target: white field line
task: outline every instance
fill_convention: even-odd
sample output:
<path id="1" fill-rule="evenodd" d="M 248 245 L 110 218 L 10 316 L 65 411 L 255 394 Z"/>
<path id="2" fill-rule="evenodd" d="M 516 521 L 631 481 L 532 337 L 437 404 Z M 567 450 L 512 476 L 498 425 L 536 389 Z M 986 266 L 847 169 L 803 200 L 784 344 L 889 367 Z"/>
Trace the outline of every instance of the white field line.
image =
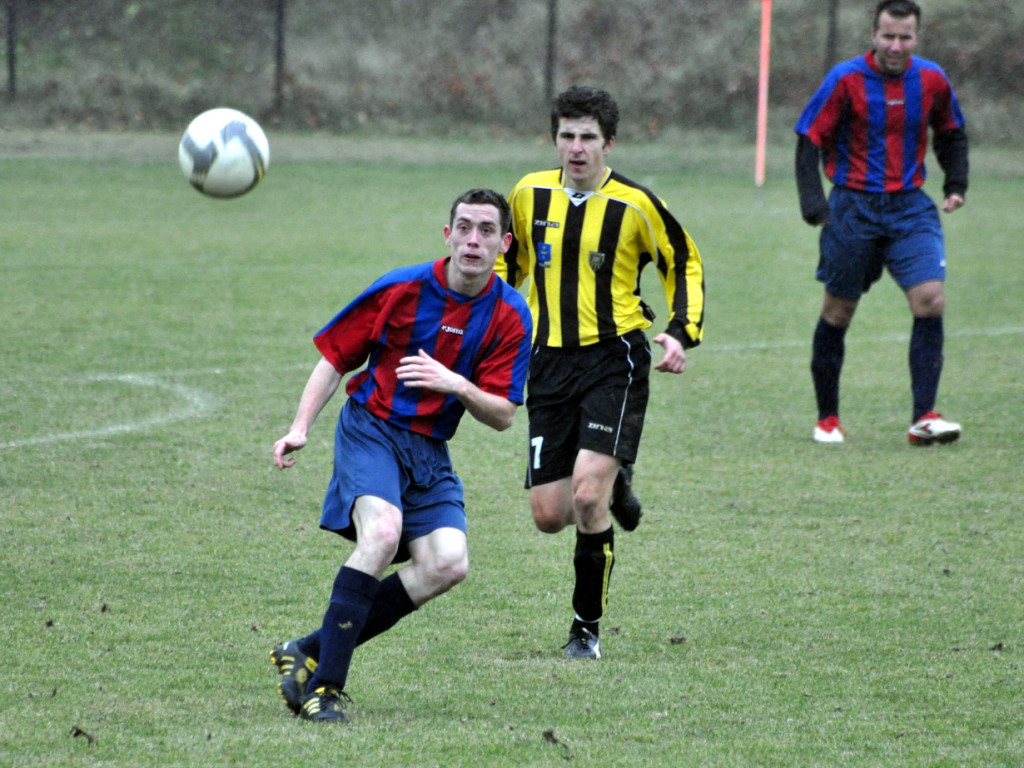
<path id="1" fill-rule="evenodd" d="M 721 344 L 710 342 L 701 345 L 696 354 L 702 354 L 706 352 L 728 352 L 798 348 L 806 347 L 809 351 L 811 344 L 811 332 L 809 331 L 806 339 L 799 340 L 725 343 Z M 946 339 L 988 337 L 1024 334 L 1024 326 L 1008 326 L 999 328 L 975 329 L 966 329 L 947 331 L 945 335 Z M 846 344 L 883 343 L 909 343 L 909 333 L 896 333 L 858 338 L 855 327 L 847 337 Z"/>
<path id="2" fill-rule="evenodd" d="M 126 374 L 99 374 L 85 379 L 94 382 L 111 381 L 166 390 L 182 400 L 182 405 L 165 412 L 146 418 L 84 430 L 56 433 L 0 443 L 1 450 L 93 438 L 107 437 L 144 431 L 203 416 L 215 406 L 216 398 L 203 390 L 163 380 L 157 375 Z M 768 341 L 754 341 L 718 344 L 711 342 L 701 346 L 697 354 L 798 348 L 810 346 L 810 333 L 805 340 Z M 989 337 L 1024 334 L 1024 326 L 1007 326 L 984 329 L 961 329 L 946 333 L 947 338 Z M 850 337 L 846 343 L 908 343 L 908 334 L 886 334 L 870 337 Z M 219 375 L 224 369 L 215 369 L 176 371 L 174 376 Z M 316 361 L 312 359 L 307 363 L 286 366 L 283 370 L 312 370 Z"/>
<path id="3" fill-rule="evenodd" d="M 0 443 L 0 450 L 86 439 L 107 437 L 143 431 L 201 416 L 213 408 L 216 400 L 213 396 L 197 388 L 162 380 L 153 376 L 130 374 L 101 374 L 87 377 L 85 381 L 98 382 L 118 382 L 133 386 L 151 387 L 167 391 L 177 396 L 182 402 L 179 406 L 150 417 L 88 429 L 49 434 Z"/>

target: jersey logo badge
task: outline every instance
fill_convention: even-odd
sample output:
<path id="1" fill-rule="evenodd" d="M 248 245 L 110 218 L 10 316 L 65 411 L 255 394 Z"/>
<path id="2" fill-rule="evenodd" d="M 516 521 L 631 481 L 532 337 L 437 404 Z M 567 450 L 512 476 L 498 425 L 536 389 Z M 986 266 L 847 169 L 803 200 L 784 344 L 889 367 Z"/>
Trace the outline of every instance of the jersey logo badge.
<path id="1" fill-rule="evenodd" d="M 605 263 L 605 255 L 603 252 L 595 251 L 590 251 L 588 257 L 588 262 L 593 271 L 597 272 Z"/>
<path id="2" fill-rule="evenodd" d="M 537 244 L 537 260 L 538 266 L 545 268 L 549 268 L 552 260 L 552 248 L 551 244 L 544 242 Z"/>

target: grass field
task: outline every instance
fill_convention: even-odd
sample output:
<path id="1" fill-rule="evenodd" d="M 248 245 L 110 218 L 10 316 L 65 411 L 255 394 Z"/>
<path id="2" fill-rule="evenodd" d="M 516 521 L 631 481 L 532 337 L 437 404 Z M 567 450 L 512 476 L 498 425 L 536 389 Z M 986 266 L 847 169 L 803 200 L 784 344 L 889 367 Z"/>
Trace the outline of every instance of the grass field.
<path id="1" fill-rule="evenodd" d="M 752 189 L 752 150 L 723 138 L 693 138 L 615 149 L 610 163 L 663 195 L 703 250 L 708 282 L 707 334 L 683 378 L 656 375 L 636 483 L 647 513 L 637 532 L 617 536 L 618 558 L 598 663 L 569 663 L 560 658 L 569 616 L 571 537 L 536 533 L 522 488 L 526 418 L 501 436 L 467 420 L 451 448 L 467 487 L 472 567 L 468 581 L 358 651 L 349 681 L 351 725 L 321 727 L 292 720 L 277 696 L 268 650 L 318 623 L 332 578 L 349 547 L 317 528 L 337 401 L 325 413 L 295 468 L 282 474 L 272 467 L 270 445 L 287 427 L 316 354 L 310 335 L 383 269 L 444 254 L 441 232 L 451 198 L 471 185 L 508 190 L 522 171 L 554 161 L 549 145 L 270 137 L 274 155 L 264 186 L 233 202 L 207 201 L 187 186 L 175 164 L 175 136 L 0 136 L 0 502 L 5 669 L 0 687 L 0 766 L 68 766 L 1018 766 L 1024 750 L 1024 528 L 1021 524 L 1024 399 L 1023 161 L 1019 150 L 975 150 L 969 206 L 944 220 L 949 256 L 946 364 L 939 407 L 966 428 L 961 442 L 944 448 L 911 449 L 905 440 L 911 405 L 905 360 L 909 313 L 892 282 L 881 282 L 865 299 L 850 336 L 843 388 L 847 444 L 820 447 L 809 439 L 815 415 L 807 360 L 821 290 L 813 278 L 817 233 L 799 220 L 791 175 L 791 146 L 773 148 L 763 197 Z M 663 322 L 664 302 L 653 279 L 647 291 Z"/>

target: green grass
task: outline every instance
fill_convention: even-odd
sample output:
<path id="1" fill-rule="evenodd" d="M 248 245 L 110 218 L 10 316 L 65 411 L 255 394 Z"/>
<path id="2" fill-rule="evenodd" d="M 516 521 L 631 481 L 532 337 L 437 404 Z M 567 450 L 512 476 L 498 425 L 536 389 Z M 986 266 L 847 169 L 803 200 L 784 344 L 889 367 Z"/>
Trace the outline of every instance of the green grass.
<path id="1" fill-rule="evenodd" d="M 898 290 L 884 281 L 867 295 L 851 333 L 842 393 L 847 444 L 824 448 L 809 440 L 814 413 L 807 358 L 821 291 L 813 279 L 817 233 L 799 221 L 787 147 L 774 148 L 762 202 L 753 191 L 750 149 L 723 139 L 615 149 L 612 165 L 659 190 L 699 244 L 708 270 L 707 338 L 682 378 L 655 375 L 649 421 L 636 476 L 647 514 L 637 533 L 621 535 L 599 664 L 570 664 L 558 657 L 569 620 L 571 535 L 545 536 L 533 530 L 522 485 L 526 418 L 501 436 L 467 421 L 451 447 L 467 486 L 472 567 L 469 580 L 358 652 L 350 678 L 352 723 L 339 729 L 294 722 L 275 694 L 269 647 L 316 625 L 346 545 L 316 528 L 336 406 L 325 412 L 297 466 L 284 474 L 272 468 L 270 445 L 286 429 L 316 354 L 309 337 L 384 268 L 444 254 L 441 232 L 451 198 L 473 184 L 508 189 L 523 171 L 554 159 L 544 143 L 496 146 L 270 136 L 276 155 L 263 186 L 239 201 L 207 201 L 189 188 L 174 164 L 175 137 L 79 137 L 35 145 L 10 142 L 0 164 L 0 504 L 5 665 L 0 690 L 0 764 L 85 766 L 338 765 L 369 766 L 1012 766 L 1024 751 L 1021 483 L 1024 376 L 1019 153 L 977 150 L 968 208 L 944 220 L 949 256 L 946 366 L 939 407 L 966 426 L 963 440 L 947 448 L 918 450 L 905 445 L 910 405 L 905 359 L 909 316 Z M 663 321 L 665 308 L 653 280 L 647 289 Z"/>

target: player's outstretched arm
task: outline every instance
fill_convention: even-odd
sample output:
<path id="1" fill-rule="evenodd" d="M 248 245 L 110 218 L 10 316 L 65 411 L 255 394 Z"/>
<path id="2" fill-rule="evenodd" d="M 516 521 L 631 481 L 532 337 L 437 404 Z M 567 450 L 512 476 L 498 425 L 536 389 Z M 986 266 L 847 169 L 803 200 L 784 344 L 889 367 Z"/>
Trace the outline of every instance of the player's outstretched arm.
<path id="1" fill-rule="evenodd" d="M 463 376 L 452 371 L 420 349 L 417 355 L 402 358 L 396 371 L 398 379 L 410 387 L 420 387 L 443 393 L 454 394 L 474 418 L 499 432 L 511 427 L 518 405 L 502 397 L 486 393 Z"/>
<path id="2" fill-rule="evenodd" d="M 286 455 L 301 449 L 306 445 L 308 433 L 320 412 L 331 398 L 339 386 L 342 376 L 327 359 L 321 358 L 309 378 L 302 394 L 296 414 L 288 434 L 274 443 L 273 449 L 275 464 L 280 470 L 292 466 L 295 462 L 295 458 L 285 459 Z"/>

